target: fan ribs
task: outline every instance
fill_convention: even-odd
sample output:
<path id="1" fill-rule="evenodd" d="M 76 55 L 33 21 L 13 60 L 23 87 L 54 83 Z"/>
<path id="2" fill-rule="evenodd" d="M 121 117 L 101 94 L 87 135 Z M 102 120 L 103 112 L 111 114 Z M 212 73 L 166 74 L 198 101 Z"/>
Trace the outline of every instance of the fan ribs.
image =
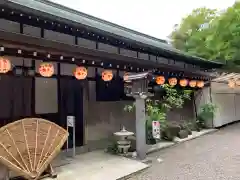
<path id="1" fill-rule="evenodd" d="M 59 130 L 58 130 L 55 136 L 52 141 L 50 146 L 49 147 L 43 158 L 43 159 L 40 163 L 40 168 L 37 169 L 41 169 L 42 165 L 43 164 L 45 159 L 49 157 L 49 155 L 48 155 L 50 150 L 51 150 L 52 147 L 55 141 L 58 136 L 59 132 Z"/>
<path id="2" fill-rule="evenodd" d="M 7 128 L 6 130 L 12 141 L 19 155 L 22 160 L 22 161 L 24 164 L 26 168 L 25 171 L 26 169 L 29 173 L 31 171 L 27 168 L 29 167 L 27 166 L 25 161 L 23 157 L 22 156 L 22 155 L 17 146 L 16 143 L 11 134 L 8 130 Z"/>

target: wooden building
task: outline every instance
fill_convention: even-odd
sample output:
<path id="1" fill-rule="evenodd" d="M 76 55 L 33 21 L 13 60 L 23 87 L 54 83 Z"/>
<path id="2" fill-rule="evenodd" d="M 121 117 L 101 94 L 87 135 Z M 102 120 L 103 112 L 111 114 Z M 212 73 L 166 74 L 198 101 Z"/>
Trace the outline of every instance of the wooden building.
<path id="1" fill-rule="evenodd" d="M 120 126 L 124 125 L 129 129 L 134 131 L 135 126 L 134 115 L 123 112 L 123 106 L 133 100 L 125 96 L 122 76 L 124 72 L 142 72 L 151 70 L 168 78 L 172 77 L 208 81 L 210 72 L 221 67 L 221 63 L 212 62 L 187 55 L 175 49 L 165 41 L 122 27 L 45 0 L 1 0 L 0 5 L 0 57 L 0 71 L 2 71 L 0 78 L 0 110 L 1 125 L 5 124 L 23 117 L 42 117 L 66 127 L 66 116 L 73 115 L 76 119 L 76 130 L 77 145 L 93 149 L 104 145 L 103 141 L 113 132 L 119 130 Z M 82 68 L 77 72 L 86 73 L 84 66 L 87 70 L 87 77 L 80 80 L 73 76 L 77 66 Z M 113 79 L 103 81 L 102 74 L 103 70 L 112 70 L 105 73 L 113 73 Z M 191 101 L 184 111 L 188 114 L 194 115 L 193 104 Z M 11 68 L 7 69 L 7 73 L 2 73 L 7 66 L 3 60 L 10 62 Z M 177 119 L 180 112 L 175 111 L 175 114 L 169 115 L 171 119 Z M 52 66 L 46 73 L 44 69 L 48 65 Z"/>

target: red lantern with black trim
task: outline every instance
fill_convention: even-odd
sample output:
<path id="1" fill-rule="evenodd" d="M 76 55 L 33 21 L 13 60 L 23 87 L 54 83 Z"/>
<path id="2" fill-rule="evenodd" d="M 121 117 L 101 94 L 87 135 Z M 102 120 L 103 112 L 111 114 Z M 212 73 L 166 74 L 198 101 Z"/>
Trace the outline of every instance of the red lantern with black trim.
<path id="1" fill-rule="evenodd" d="M 0 57 L 0 73 L 3 73 L 1 74 L 9 72 L 11 69 L 11 62 L 7 59 L 3 57 Z"/>
<path id="2" fill-rule="evenodd" d="M 204 81 L 197 81 L 197 87 L 199 88 L 203 88 L 204 86 Z"/>
<path id="3" fill-rule="evenodd" d="M 113 73 L 112 70 L 104 70 L 102 73 L 102 77 L 103 81 L 111 81 L 113 77 Z"/>
<path id="4" fill-rule="evenodd" d="M 189 82 L 189 86 L 193 88 L 196 87 L 197 83 L 197 81 L 196 80 L 192 80 Z"/>
<path id="5" fill-rule="evenodd" d="M 177 84 L 177 78 L 170 78 L 168 79 L 169 85 L 174 86 Z"/>
<path id="6" fill-rule="evenodd" d="M 46 62 L 42 62 L 44 63 L 41 63 L 39 67 L 39 71 L 40 75 L 42 75 L 44 77 L 51 77 L 54 73 L 54 67 L 52 63 Z"/>
<path id="7" fill-rule="evenodd" d="M 76 79 L 81 80 L 85 79 L 87 76 L 88 71 L 87 70 L 85 67 L 81 66 L 80 67 L 76 67 L 74 73 L 74 77 L 75 75 Z"/>
<path id="8" fill-rule="evenodd" d="M 163 76 L 157 76 L 155 81 L 157 81 L 155 82 L 159 85 L 163 85 L 165 82 L 165 77 Z"/>
<path id="9" fill-rule="evenodd" d="M 179 86 L 186 87 L 188 84 L 188 80 L 186 79 L 181 79 L 179 83 L 181 85 Z"/>

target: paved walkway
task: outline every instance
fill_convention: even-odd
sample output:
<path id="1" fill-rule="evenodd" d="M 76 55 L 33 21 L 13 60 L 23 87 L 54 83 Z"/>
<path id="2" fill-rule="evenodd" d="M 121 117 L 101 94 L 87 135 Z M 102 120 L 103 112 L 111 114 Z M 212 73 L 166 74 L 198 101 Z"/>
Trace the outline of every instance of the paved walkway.
<path id="1" fill-rule="evenodd" d="M 194 140 L 189 141 L 161 151 L 154 153 L 149 156 L 156 159 L 159 157 L 164 160 L 161 164 L 156 160 L 152 163 L 152 167 L 145 171 L 143 173 L 129 179 L 130 180 L 240 180 L 240 123 L 226 127 L 214 133 L 206 135 Z"/>
<path id="2" fill-rule="evenodd" d="M 115 180 L 129 175 L 147 168 L 147 165 L 138 161 L 133 160 L 123 157 L 109 154 L 102 151 L 95 151 L 87 153 L 76 156 L 74 160 L 66 161 L 66 159 L 63 155 L 58 157 L 53 165 L 62 164 L 66 164 L 63 166 L 61 166 L 55 169 L 58 175 L 58 176 L 55 180 Z M 47 178 L 43 180 L 54 180 L 51 178 Z"/>

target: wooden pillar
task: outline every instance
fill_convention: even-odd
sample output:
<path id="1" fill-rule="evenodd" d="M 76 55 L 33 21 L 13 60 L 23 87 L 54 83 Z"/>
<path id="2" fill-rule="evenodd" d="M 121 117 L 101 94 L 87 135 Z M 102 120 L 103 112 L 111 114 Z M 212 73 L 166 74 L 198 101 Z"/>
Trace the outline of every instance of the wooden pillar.
<path id="1" fill-rule="evenodd" d="M 139 96 L 135 96 L 134 98 L 135 98 L 136 118 L 136 122 L 135 120 L 136 126 L 136 146 L 137 154 L 139 159 L 142 160 L 146 158 L 146 153 L 147 149 L 146 142 L 146 127 L 145 122 L 146 124 L 145 104 L 145 99 Z"/>
<path id="2" fill-rule="evenodd" d="M 135 104 L 136 118 L 135 122 L 136 126 L 136 145 L 137 155 L 140 160 L 142 160 L 146 158 L 147 151 L 146 138 L 146 121 L 145 104 L 145 100 L 148 96 L 153 95 L 148 92 L 148 87 L 149 79 L 148 81 L 149 73 L 150 72 L 144 72 L 142 73 L 135 73 L 129 74 L 124 78 L 125 82 L 130 84 L 130 86 L 124 86 L 126 87 L 125 92 L 130 96 L 134 97 L 135 99 Z"/>

